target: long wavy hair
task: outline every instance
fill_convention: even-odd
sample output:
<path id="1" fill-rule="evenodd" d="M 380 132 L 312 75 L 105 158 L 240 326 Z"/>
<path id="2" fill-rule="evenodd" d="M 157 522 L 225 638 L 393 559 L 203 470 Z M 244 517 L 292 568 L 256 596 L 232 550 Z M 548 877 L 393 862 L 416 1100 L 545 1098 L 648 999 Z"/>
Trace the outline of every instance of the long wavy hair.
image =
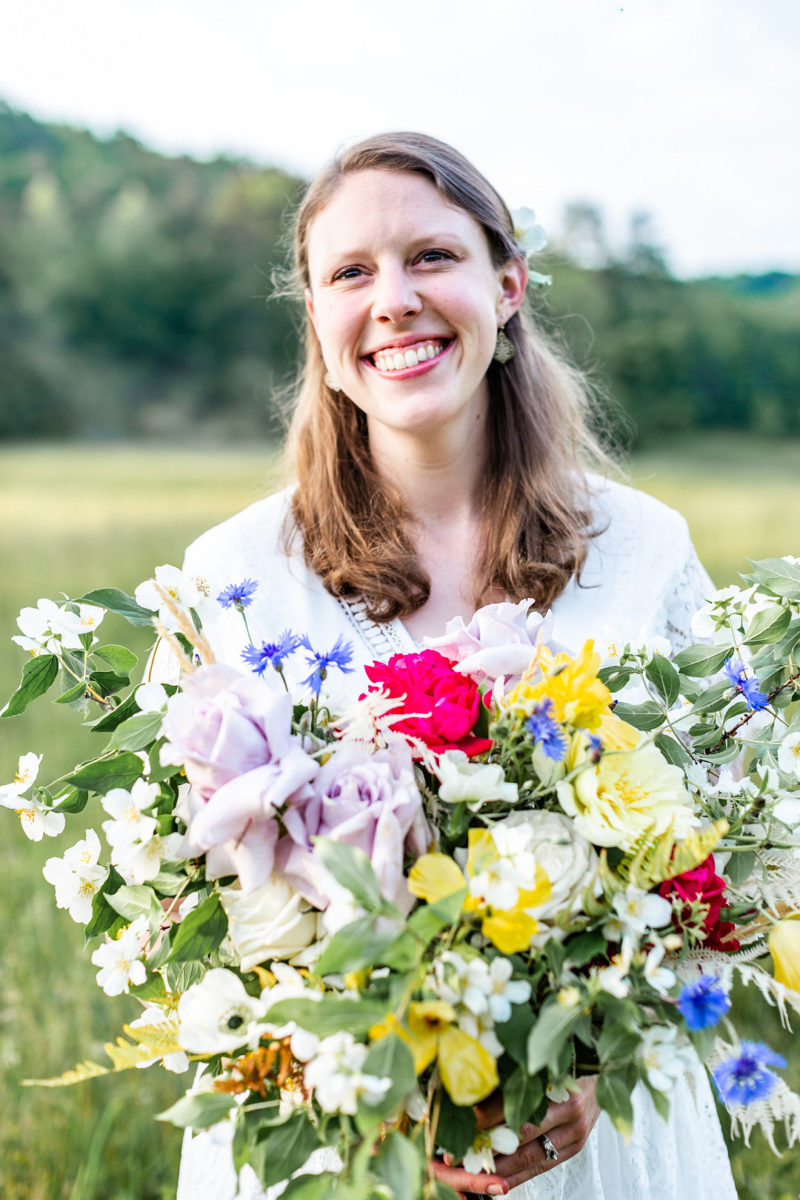
<path id="1" fill-rule="evenodd" d="M 516 601 L 531 596 L 544 611 L 583 565 L 592 528 L 585 469 L 607 463 L 606 455 L 586 424 L 593 400 L 584 379 L 535 324 L 529 312 L 520 309 L 504 327 L 517 352 L 507 364 L 492 363 L 488 369 L 489 405 L 481 516 L 482 539 L 473 576 L 475 606 L 497 591 Z M 425 605 L 431 584 L 417 557 L 411 534 L 412 523 L 398 492 L 377 471 L 371 458 L 366 417 L 345 395 L 328 387 L 320 346 L 310 320 L 306 317 L 305 352 L 286 449 L 298 483 L 292 500 L 293 524 L 287 532 L 288 545 L 299 534 L 306 563 L 333 595 L 363 598 L 367 614 L 378 622 L 408 615 Z M 448 144 L 419 133 L 401 132 L 376 135 L 343 151 L 313 180 L 298 210 L 295 226 L 293 284 L 298 293 L 309 286 L 308 238 L 311 225 L 346 176 L 364 170 L 411 172 L 426 176 L 449 202 L 469 213 L 483 227 L 495 268 L 524 255 L 514 236 L 512 218 L 502 198 L 470 162 Z"/>

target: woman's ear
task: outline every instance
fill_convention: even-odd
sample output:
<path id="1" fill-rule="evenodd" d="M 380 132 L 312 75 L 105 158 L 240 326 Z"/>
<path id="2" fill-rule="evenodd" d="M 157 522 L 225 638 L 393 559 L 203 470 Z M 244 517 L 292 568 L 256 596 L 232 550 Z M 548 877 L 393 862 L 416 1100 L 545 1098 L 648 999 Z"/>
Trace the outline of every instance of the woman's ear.
<path id="1" fill-rule="evenodd" d="M 516 257 L 509 260 L 500 270 L 498 276 L 499 285 L 496 312 L 499 325 L 503 326 L 518 310 L 522 304 L 525 296 L 528 279 L 528 271 L 526 259 L 520 257 Z"/>
<path id="2" fill-rule="evenodd" d="M 314 329 L 318 337 L 318 333 L 314 308 L 313 301 L 310 289 L 306 288 L 304 291 L 304 301 L 307 313 Z"/>

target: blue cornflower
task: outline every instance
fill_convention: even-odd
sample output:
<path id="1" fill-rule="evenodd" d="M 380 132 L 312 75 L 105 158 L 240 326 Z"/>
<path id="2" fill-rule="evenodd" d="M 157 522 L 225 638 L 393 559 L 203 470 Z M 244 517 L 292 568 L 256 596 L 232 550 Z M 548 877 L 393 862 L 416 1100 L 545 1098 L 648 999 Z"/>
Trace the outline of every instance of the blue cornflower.
<path id="1" fill-rule="evenodd" d="M 225 608 L 236 607 L 240 612 L 249 606 L 258 587 L 257 581 L 248 578 L 239 584 L 232 584 L 223 589 L 217 597 L 217 602 Z"/>
<path id="2" fill-rule="evenodd" d="M 247 646 L 242 652 L 242 657 L 256 674 L 262 675 L 269 665 L 280 673 L 284 662 L 300 645 L 300 638 L 287 629 L 280 636 L 277 642 L 262 642 L 260 647 L 253 645 Z"/>
<path id="3" fill-rule="evenodd" d="M 718 977 L 711 975 L 704 975 L 683 987 L 677 1002 L 677 1006 L 684 1018 L 689 1029 L 693 1031 L 698 1031 L 717 1024 L 731 1006 L 730 998 L 722 986 Z"/>
<path id="4" fill-rule="evenodd" d="M 302 686 L 309 685 L 314 695 L 318 697 L 329 667 L 334 666 L 344 673 L 350 673 L 353 669 L 350 665 L 353 653 L 353 646 L 351 642 L 344 642 L 340 634 L 331 650 L 326 654 L 320 654 L 314 651 L 307 635 L 299 639 L 297 643 L 310 652 L 307 656 L 307 664 L 313 668 L 311 672 L 302 682 Z"/>
<path id="5" fill-rule="evenodd" d="M 769 1096 L 778 1080 L 771 1067 L 785 1068 L 787 1064 L 785 1059 L 763 1043 L 742 1041 L 738 1052 L 713 1070 L 713 1078 L 724 1101 L 729 1104 L 747 1104 L 764 1099 Z"/>
<path id="6" fill-rule="evenodd" d="M 541 743 L 545 755 L 554 761 L 559 762 L 563 760 L 567 752 L 568 746 L 568 740 L 565 732 L 559 723 L 552 717 L 553 701 L 549 698 L 543 700 L 534 711 L 526 723 L 528 729 L 536 743 Z"/>
<path id="7" fill-rule="evenodd" d="M 740 658 L 731 657 L 724 664 L 723 671 L 733 685 L 743 696 L 750 708 L 754 710 L 764 709 L 769 704 L 769 697 L 760 690 L 758 679 L 754 677 L 748 677 L 743 663 Z"/>
<path id="8" fill-rule="evenodd" d="M 591 761 L 595 764 L 599 762 L 603 752 L 603 744 L 601 739 L 597 736 L 593 734 L 587 734 L 589 749 L 589 754 Z"/>

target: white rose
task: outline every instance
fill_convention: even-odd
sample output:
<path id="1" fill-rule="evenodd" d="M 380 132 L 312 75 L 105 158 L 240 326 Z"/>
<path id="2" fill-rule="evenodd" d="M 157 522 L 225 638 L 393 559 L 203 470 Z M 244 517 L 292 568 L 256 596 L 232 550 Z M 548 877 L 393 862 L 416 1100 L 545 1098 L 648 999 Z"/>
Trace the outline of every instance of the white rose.
<path id="1" fill-rule="evenodd" d="M 532 945 L 541 947 L 550 937 L 562 941 L 566 933 L 553 923 L 558 913 L 563 912 L 571 914 L 579 911 L 584 890 L 592 884 L 595 878 L 598 859 L 593 847 L 576 829 L 574 822 L 564 815 L 548 811 L 524 811 L 510 814 L 501 824 L 510 829 L 525 826 L 530 839 L 525 845 L 533 854 L 537 863 L 546 873 L 550 881 L 551 891 L 547 900 L 539 906 L 526 910 L 539 924 L 539 930 L 532 940 Z"/>
<path id="2" fill-rule="evenodd" d="M 264 885 L 245 893 L 239 888 L 222 889 L 219 896 L 229 922 L 229 937 L 239 958 L 242 970 L 247 971 L 268 959 L 289 959 L 308 947 L 316 939 L 318 913 L 308 905 L 304 898 L 282 879 L 274 875 Z"/>

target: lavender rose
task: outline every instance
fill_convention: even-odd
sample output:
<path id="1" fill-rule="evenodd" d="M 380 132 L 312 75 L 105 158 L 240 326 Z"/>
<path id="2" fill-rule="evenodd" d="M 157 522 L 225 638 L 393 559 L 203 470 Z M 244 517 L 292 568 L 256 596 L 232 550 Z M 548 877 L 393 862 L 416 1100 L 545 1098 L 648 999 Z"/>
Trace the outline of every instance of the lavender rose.
<path id="1" fill-rule="evenodd" d="M 357 746 L 345 745 L 333 753 L 311 784 L 312 797 L 302 804 L 292 804 L 282 819 L 292 841 L 286 838 L 277 851 L 281 872 L 313 905 L 325 909 L 333 891 L 331 877 L 312 849 L 312 836 L 327 836 L 360 848 L 367 854 L 379 879 L 384 896 L 406 912 L 412 904 L 402 869 L 406 848 L 418 856 L 426 851 L 431 839 L 414 776 L 410 750 L 401 744 L 371 755 Z"/>
<path id="2" fill-rule="evenodd" d="M 425 645 L 437 651 L 453 662 L 455 671 L 471 676 L 478 682 L 503 680 L 506 686 L 514 686 L 530 663 L 539 638 L 554 650 L 556 645 L 550 639 L 552 620 L 550 612 L 543 616 L 533 609 L 534 600 L 526 599 L 516 604 L 508 602 L 487 605 L 479 609 L 466 626 L 460 616 L 447 623 L 445 634 L 435 638 L 424 638 Z"/>

